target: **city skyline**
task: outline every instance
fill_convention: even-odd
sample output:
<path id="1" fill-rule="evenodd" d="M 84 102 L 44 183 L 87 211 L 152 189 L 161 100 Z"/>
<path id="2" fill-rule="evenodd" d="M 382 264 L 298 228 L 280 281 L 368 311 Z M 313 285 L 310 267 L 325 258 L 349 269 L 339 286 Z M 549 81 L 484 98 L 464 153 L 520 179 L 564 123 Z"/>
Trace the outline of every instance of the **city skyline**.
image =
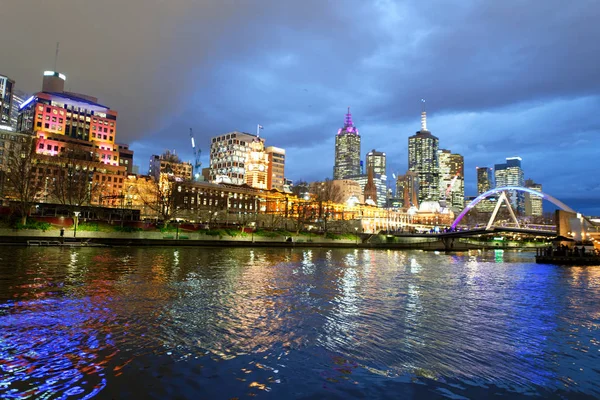
<path id="1" fill-rule="evenodd" d="M 265 1 L 260 9 L 242 4 L 234 8 L 227 2 L 209 2 L 202 6 L 178 3 L 140 10 L 132 1 L 126 6 L 87 5 L 81 8 L 60 0 L 52 4 L 22 1 L 7 5 L 6 12 L 13 15 L 0 29 L 0 44 L 9 56 L 0 63 L 0 73 L 14 79 L 16 89 L 31 93 L 39 91 L 41 70 L 53 69 L 56 41 L 62 42 L 56 69 L 67 76 L 67 90 L 95 95 L 101 103 L 119 111 L 119 142 L 130 143 L 135 153 L 134 163 L 143 169 L 150 155 L 174 148 L 183 160 L 193 160 L 188 134 L 190 126 L 202 151 L 202 165 L 208 166 L 209 138 L 236 130 L 250 132 L 260 122 L 269 144 L 286 149 L 286 177 L 293 179 L 318 180 L 331 176 L 335 133 L 349 104 L 363 141 L 361 161 L 370 148 L 387 154 L 388 174 L 404 174 L 407 169 L 407 138 L 418 129 L 419 98 L 426 97 L 429 127 L 440 140 L 440 146 L 465 156 L 465 195 L 476 194 L 476 166 L 491 166 L 511 156 L 522 157 L 525 176 L 543 184 L 545 191 L 579 209 L 593 209 L 600 194 L 600 179 L 590 173 L 595 155 L 594 136 L 600 129 L 599 73 L 592 67 L 596 58 L 593 43 L 599 29 L 593 22 L 600 12 L 594 2 L 578 2 L 565 13 L 556 13 L 563 3 L 548 2 L 524 9 L 513 2 L 455 7 L 441 3 L 415 6 L 392 2 L 328 4 L 280 5 Z M 96 15 L 99 20 L 115 6 L 120 11 L 109 29 L 84 23 L 83 13 Z M 156 22 L 132 31 L 127 21 L 134 17 Z M 359 18 L 365 22 L 348 31 L 342 21 Z M 41 20 L 54 22 L 51 30 Z M 10 39 L 20 29 L 20 40 Z"/>

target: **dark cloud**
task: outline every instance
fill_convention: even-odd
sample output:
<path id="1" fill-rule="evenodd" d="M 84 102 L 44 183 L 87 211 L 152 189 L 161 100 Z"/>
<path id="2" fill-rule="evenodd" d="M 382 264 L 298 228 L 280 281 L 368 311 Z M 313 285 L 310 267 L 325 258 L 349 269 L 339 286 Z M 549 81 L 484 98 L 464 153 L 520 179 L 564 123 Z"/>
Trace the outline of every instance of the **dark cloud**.
<path id="1" fill-rule="evenodd" d="M 373 148 L 387 152 L 391 172 L 406 170 L 407 138 L 419 128 L 420 98 L 426 97 L 430 128 L 440 139 L 440 146 L 465 155 L 468 194 L 474 192 L 474 166 L 501 163 L 506 156 L 521 155 L 526 175 L 543 184 L 550 194 L 586 198 L 600 195 L 600 182 L 591 173 L 598 148 L 594 142 L 600 129 L 600 71 L 596 42 L 600 34 L 600 6 L 595 0 L 565 1 L 437 1 L 417 2 L 332 0 L 286 1 L 105 0 L 101 2 L 66 0 L 9 0 L 2 12 L 10 16 L 0 27 L 0 47 L 5 55 L 0 62 L 0 71 L 14 78 L 21 89 L 32 92 L 40 88 L 42 71 L 53 67 L 55 41 L 62 42 L 58 69 L 68 75 L 68 89 L 94 95 L 119 112 L 119 141 L 131 142 L 143 172 L 149 155 L 170 148 L 191 159 L 187 130 L 192 126 L 207 163 L 209 137 L 233 130 L 254 132 L 258 123 L 265 126 L 263 133 L 269 144 L 287 148 L 289 178 L 318 179 L 332 174 L 334 134 L 342 123 L 346 107 L 350 105 L 363 139 L 363 153 Z"/>

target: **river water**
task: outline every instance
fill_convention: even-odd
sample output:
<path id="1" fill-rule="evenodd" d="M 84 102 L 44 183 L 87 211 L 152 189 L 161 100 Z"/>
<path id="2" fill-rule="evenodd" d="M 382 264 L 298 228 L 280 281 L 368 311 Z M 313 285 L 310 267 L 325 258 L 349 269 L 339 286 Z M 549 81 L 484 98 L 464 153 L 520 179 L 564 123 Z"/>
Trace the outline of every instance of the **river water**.
<path id="1" fill-rule="evenodd" d="M 563 267 L 535 264 L 532 253 L 475 252 L 451 254 L 415 251 L 332 249 L 170 248 L 4 248 L 0 248 L 0 398 L 180 398 L 184 399 L 283 398 L 341 399 L 362 398 L 482 398 L 498 395 L 506 397 L 599 397 L 600 391 L 600 267 Z"/>

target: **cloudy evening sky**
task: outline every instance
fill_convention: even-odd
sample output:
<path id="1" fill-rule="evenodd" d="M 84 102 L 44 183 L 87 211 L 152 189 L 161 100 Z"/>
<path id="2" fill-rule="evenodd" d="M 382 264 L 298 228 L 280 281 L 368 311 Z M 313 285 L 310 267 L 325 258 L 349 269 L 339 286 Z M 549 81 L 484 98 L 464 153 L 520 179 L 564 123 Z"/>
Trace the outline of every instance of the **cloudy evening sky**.
<path id="1" fill-rule="evenodd" d="M 407 167 L 407 138 L 419 129 L 420 98 L 427 99 L 428 127 L 440 140 L 440 146 L 465 156 L 466 195 L 475 195 L 475 167 L 502 163 L 507 156 L 522 156 L 525 176 L 543 184 L 544 191 L 585 212 L 600 214 L 600 164 L 598 140 L 600 133 L 600 3 L 596 0 L 462 1 L 277 0 L 3 0 L 0 30 L 0 72 L 15 80 L 18 89 L 31 93 L 41 89 L 42 71 L 53 68 L 56 41 L 61 43 L 57 70 L 67 75 L 67 90 L 93 95 L 119 113 L 117 141 L 131 144 L 141 172 L 147 172 L 149 155 L 173 148 L 186 160 L 192 159 L 188 130 L 191 126 L 202 150 L 204 167 L 208 164 L 209 137 L 236 130 L 254 133 L 259 123 L 267 143 L 287 149 L 286 176 L 291 179 L 317 180 L 332 176 L 335 134 L 342 124 L 347 105 L 362 136 L 362 156 L 372 148 L 388 153 L 388 172 L 404 172 Z"/>

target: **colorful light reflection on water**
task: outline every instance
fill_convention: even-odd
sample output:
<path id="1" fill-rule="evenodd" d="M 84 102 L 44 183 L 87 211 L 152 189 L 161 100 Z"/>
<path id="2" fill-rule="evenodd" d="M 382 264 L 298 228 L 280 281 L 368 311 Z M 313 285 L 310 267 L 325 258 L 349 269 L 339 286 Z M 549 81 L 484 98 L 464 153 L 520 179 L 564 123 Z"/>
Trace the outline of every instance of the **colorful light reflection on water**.
<path id="1" fill-rule="evenodd" d="M 228 398 L 254 396 L 274 398 L 364 398 L 530 396 L 600 396 L 600 268 L 535 265 L 531 254 L 504 252 L 476 252 L 448 255 L 411 251 L 327 249 L 203 249 L 181 248 L 47 249 L 0 248 L 0 398 Z"/>

